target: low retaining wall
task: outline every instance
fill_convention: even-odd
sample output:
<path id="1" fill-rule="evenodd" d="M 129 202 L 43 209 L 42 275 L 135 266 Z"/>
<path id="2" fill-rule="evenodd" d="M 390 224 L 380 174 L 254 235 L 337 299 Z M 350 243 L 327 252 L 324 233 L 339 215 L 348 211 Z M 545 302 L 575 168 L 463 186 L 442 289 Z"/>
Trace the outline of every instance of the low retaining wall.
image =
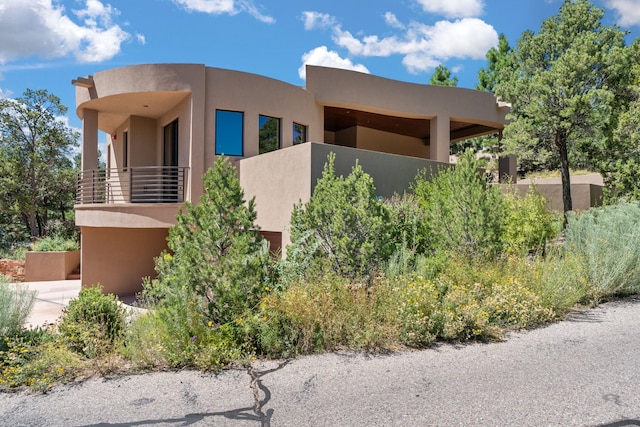
<path id="1" fill-rule="evenodd" d="M 29 282 L 36 281 L 42 281 L 65 280 L 70 273 L 80 264 L 80 250 L 73 251 L 49 252 L 34 252 L 30 251 L 26 253 L 25 272 L 25 281 Z"/>
<path id="2" fill-rule="evenodd" d="M 25 277 L 25 260 L 0 259 L 0 273 L 11 278 L 13 281 L 20 282 L 24 281 Z"/>

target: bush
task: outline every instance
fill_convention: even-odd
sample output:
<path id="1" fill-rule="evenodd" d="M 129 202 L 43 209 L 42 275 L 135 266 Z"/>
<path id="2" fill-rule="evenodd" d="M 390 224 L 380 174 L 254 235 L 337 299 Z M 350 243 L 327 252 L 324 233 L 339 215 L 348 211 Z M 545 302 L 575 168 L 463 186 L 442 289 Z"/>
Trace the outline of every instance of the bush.
<path id="1" fill-rule="evenodd" d="M 15 335 L 21 330 L 33 306 L 35 297 L 35 292 L 28 289 L 25 285 L 17 284 L 10 284 L 8 278 L 0 273 L 0 337 L 6 337 Z"/>
<path id="2" fill-rule="evenodd" d="M 256 215 L 253 199 L 245 203 L 244 197 L 235 168 L 225 156 L 219 156 L 212 168 L 207 171 L 204 178 L 205 192 L 197 206 L 186 202 L 186 212 L 178 213 L 177 222 L 169 231 L 168 243 L 171 253 L 166 252 L 156 259 L 157 279 L 146 284 L 146 295 L 162 305 L 175 304 L 177 300 L 188 296 L 201 316 L 203 324 L 212 323 L 215 327 L 219 327 L 243 315 L 245 311 L 258 303 L 263 287 L 263 283 L 270 274 L 271 262 L 267 243 L 262 237 L 255 223 Z"/>
<path id="3" fill-rule="evenodd" d="M 471 258 L 493 258 L 502 251 L 500 238 L 502 233 L 503 203 L 500 191 L 497 187 L 489 185 L 479 171 L 479 166 L 472 152 L 468 151 L 461 156 L 456 168 L 442 170 L 434 177 L 427 179 L 425 175 L 418 175 L 412 188 L 425 213 L 425 221 L 431 232 L 434 249 L 448 251 Z"/>
<path id="4" fill-rule="evenodd" d="M 2 343 L 4 348 L 0 353 L 0 386 L 9 388 L 26 386 L 36 391 L 45 391 L 56 383 L 74 378 L 78 373 L 78 368 L 82 367 L 78 355 L 56 342 L 54 334 L 50 329 L 39 328 L 24 330 L 20 334 L 10 337 L 5 337 Z"/>
<path id="5" fill-rule="evenodd" d="M 532 253 L 537 254 L 544 254 L 547 242 L 556 237 L 562 228 L 562 218 L 559 214 L 555 214 L 545 207 L 546 200 L 542 197 L 534 186 L 530 186 L 525 196 L 521 198 L 517 193 L 515 188 L 510 189 L 504 196 L 505 219 L 502 237 L 504 249 L 508 254 L 525 255 Z"/>
<path id="6" fill-rule="evenodd" d="M 59 331 L 64 342 L 72 349 L 81 354 L 91 358 L 96 358 L 109 352 L 117 341 L 124 335 L 124 320 L 126 311 L 114 295 L 104 295 L 100 286 L 82 288 L 77 298 L 71 300 L 68 306 L 64 308 L 58 327 Z"/>
<path id="7" fill-rule="evenodd" d="M 287 357 L 299 354 L 328 351 L 343 348 L 364 349 L 393 347 L 396 333 L 388 311 L 386 288 L 374 285 L 368 289 L 362 286 L 356 287 L 349 284 L 348 279 L 333 276 L 315 280 L 309 283 L 299 282 L 294 283 L 283 292 L 265 296 L 260 305 L 260 309 L 252 318 L 248 319 L 251 333 L 255 338 L 257 350 L 262 354 L 274 357 Z"/>
<path id="8" fill-rule="evenodd" d="M 55 236 L 48 236 L 40 239 L 34 242 L 31 246 L 31 250 L 34 251 L 50 252 L 57 251 L 71 251 L 79 249 L 79 245 L 76 239 L 53 235 Z"/>
<path id="9" fill-rule="evenodd" d="M 637 201 L 629 203 L 622 201 L 617 204 L 588 210 L 579 214 L 573 213 L 568 216 L 568 222 L 566 233 L 565 250 L 569 256 L 577 257 L 582 263 L 582 268 L 593 291 L 593 297 L 596 299 L 614 296 L 634 294 L 640 292 L 640 205 Z"/>
<path id="10" fill-rule="evenodd" d="M 305 205 L 299 204 L 294 207 L 291 219 L 291 244 L 287 249 L 289 261 L 297 271 L 303 272 L 309 268 L 309 263 L 325 260 L 332 271 L 340 276 L 355 280 L 363 279 L 370 282 L 375 273 L 394 250 L 390 240 L 389 213 L 382 203 L 376 196 L 372 178 L 362 170 L 358 162 L 346 178 L 336 176 L 334 166 L 335 154 L 331 153 L 310 199 Z"/>

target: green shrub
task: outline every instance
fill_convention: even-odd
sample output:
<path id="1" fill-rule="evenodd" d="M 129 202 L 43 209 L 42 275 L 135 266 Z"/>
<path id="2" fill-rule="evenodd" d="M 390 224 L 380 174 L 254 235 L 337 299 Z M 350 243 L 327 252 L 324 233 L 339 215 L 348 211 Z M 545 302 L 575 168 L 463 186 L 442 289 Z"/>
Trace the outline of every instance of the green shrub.
<path id="1" fill-rule="evenodd" d="M 24 330 L 19 334 L 11 337 L 5 337 L 2 344 L 4 348 L 0 353 L 0 387 L 12 388 L 25 386 L 37 391 L 45 391 L 58 382 L 74 379 L 82 365 L 79 356 L 57 342 L 54 333 L 48 329 L 39 328 Z"/>
<path id="2" fill-rule="evenodd" d="M 114 344 L 124 335 L 124 319 L 126 311 L 114 295 L 104 295 L 100 286 L 81 288 L 77 298 L 70 300 L 69 305 L 63 309 L 58 328 L 64 342 L 72 349 L 79 353 L 91 358 L 95 358 L 105 354 L 111 350 Z"/>
<path id="3" fill-rule="evenodd" d="M 372 178 L 364 172 L 358 162 L 347 177 L 336 176 L 334 164 L 335 154 L 331 153 L 310 199 L 305 205 L 299 204 L 294 207 L 291 219 L 291 244 L 287 249 L 289 261 L 300 272 L 308 268 L 309 261 L 325 260 L 332 271 L 340 276 L 355 280 L 363 279 L 370 281 L 382 264 L 393 253 L 393 245 L 390 239 L 389 214 L 385 206 L 376 196 Z"/>
<path id="4" fill-rule="evenodd" d="M 403 249 L 407 249 L 417 254 L 424 254 L 430 252 L 433 239 L 431 232 L 425 221 L 425 213 L 421 207 L 417 198 L 413 194 L 406 193 L 401 196 L 396 194 L 389 199 L 384 200 L 384 204 L 387 208 L 389 213 L 390 237 L 394 245 L 396 251 Z"/>
<path id="5" fill-rule="evenodd" d="M 640 292 L 640 205 L 637 201 L 629 203 L 622 201 L 617 204 L 593 209 L 577 214 L 571 214 L 568 218 L 566 233 L 565 250 L 571 256 L 577 257 L 583 264 L 581 269 L 585 272 L 596 299 L 612 296 L 634 294 Z"/>
<path id="6" fill-rule="evenodd" d="M 384 293 L 385 289 L 374 285 L 368 289 L 362 286 L 354 287 L 346 279 L 333 276 L 320 279 L 308 283 L 298 282 L 292 284 L 283 292 L 265 296 L 260 305 L 260 310 L 249 320 L 252 333 L 256 338 L 256 346 L 259 352 L 268 356 L 287 357 L 294 355 L 335 350 L 339 348 L 370 349 L 375 348 L 384 348 L 394 345 L 396 332 L 390 318 L 391 313 L 386 310 L 390 307 L 383 301 L 387 298 Z"/>
<path id="7" fill-rule="evenodd" d="M 473 153 L 469 151 L 462 155 L 455 168 L 443 170 L 429 179 L 424 175 L 418 175 L 413 186 L 414 193 L 424 210 L 426 225 L 430 228 L 434 249 L 453 252 L 471 258 L 491 258 L 501 253 L 501 238 L 503 223 L 503 203 L 500 191 L 497 187 L 489 185 L 479 171 L 479 165 Z"/>
<path id="8" fill-rule="evenodd" d="M 521 198 L 514 187 L 504 195 L 505 220 L 502 238 L 505 251 L 509 254 L 517 254 L 524 255 L 532 253 L 544 254 L 547 242 L 556 237 L 562 228 L 562 216 L 549 210 L 545 206 L 546 200 L 540 194 L 534 186 L 530 186 L 525 196 Z"/>
<path id="9" fill-rule="evenodd" d="M 28 289 L 25 285 L 19 284 L 10 284 L 8 278 L 0 273 L 0 337 L 12 336 L 20 331 L 33 306 L 35 297 L 35 292 Z"/>
<path id="10" fill-rule="evenodd" d="M 245 203 L 236 170 L 226 157 L 219 156 L 212 168 L 207 171 L 204 178 L 205 192 L 197 205 L 186 203 L 186 212 L 178 213 L 177 222 L 169 231 L 168 243 L 171 253 L 166 252 L 156 259 L 158 278 L 146 284 L 147 296 L 162 305 L 176 304 L 176 300 L 184 297 L 183 287 L 202 318 L 204 324 L 211 322 L 216 328 L 229 323 L 258 303 L 265 282 L 270 275 L 271 262 L 267 243 L 262 237 L 255 223 L 256 215 L 253 199 Z"/>
<path id="11" fill-rule="evenodd" d="M 79 249 L 79 245 L 76 239 L 71 238 L 67 238 L 59 236 L 48 236 L 35 241 L 31 246 L 31 250 L 34 251 L 50 252 L 57 251 L 71 251 Z"/>

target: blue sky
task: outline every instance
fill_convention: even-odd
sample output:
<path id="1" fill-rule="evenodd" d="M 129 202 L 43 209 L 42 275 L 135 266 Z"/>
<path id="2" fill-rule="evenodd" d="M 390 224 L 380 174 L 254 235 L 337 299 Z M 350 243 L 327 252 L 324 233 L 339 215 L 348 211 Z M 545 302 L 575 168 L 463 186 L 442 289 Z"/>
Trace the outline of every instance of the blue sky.
<path id="1" fill-rule="evenodd" d="M 0 97 L 18 97 L 28 88 L 46 89 L 60 97 L 69 108 L 68 120 L 71 126 L 79 128 L 80 122 L 74 113 L 75 101 L 71 79 L 111 68 L 142 63 L 186 62 L 245 71 L 272 77 L 297 85 L 304 85 L 303 65 L 307 63 L 353 69 L 398 80 L 427 83 L 436 65 L 443 64 L 455 71 L 461 87 L 474 87 L 487 50 L 497 44 L 498 33 L 505 33 L 513 46 L 524 30 L 538 31 L 543 20 L 557 13 L 563 0 L 341 0 L 312 1 L 304 0 L 0 0 Z M 595 0 L 593 4 L 606 10 L 604 24 L 617 24 L 630 32 L 629 43 L 640 34 L 640 0 Z"/>

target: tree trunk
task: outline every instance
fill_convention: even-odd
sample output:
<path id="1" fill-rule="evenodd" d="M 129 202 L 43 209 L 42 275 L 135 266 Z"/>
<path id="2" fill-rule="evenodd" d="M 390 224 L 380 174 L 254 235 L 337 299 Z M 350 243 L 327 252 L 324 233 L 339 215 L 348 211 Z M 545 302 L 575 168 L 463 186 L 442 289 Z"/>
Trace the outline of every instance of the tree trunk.
<path id="1" fill-rule="evenodd" d="M 566 226 L 567 218 L 566 213 L 572 210 L 572 203 L 570 179 L 570 175 L 568 155 L 566 136 L 566 131 L 562 130 L 556 134 L 555 143 L 560 156 L 560 167 L 562 186 L 562 191 L 564 214 L 564 226 Z"/>
<path id="2" fill-rule="evenodd" d="M 37 219 L 35 213 L 30 212 L 28 213 L 24 213 L 23 211 L 23 217 L 29 229 L 30 235 L 32 238 L 37 237 L 39 236 L 38 231 Z"/>

